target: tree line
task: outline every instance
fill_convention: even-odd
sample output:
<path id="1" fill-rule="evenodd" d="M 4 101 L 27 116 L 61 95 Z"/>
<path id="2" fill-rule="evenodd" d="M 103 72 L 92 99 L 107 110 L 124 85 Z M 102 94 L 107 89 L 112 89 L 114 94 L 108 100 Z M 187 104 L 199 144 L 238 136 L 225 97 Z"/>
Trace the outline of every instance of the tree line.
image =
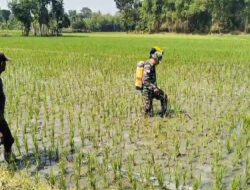
<path id="1" fill-rule="evenodd" d="M 119 31 L 123 31 L 125 30 L 123 26 L 121 15 L 118 13 L 114 16 L 109 14 L 103 14 L 100 12 L 94 12 L 90 9 L 87 7 L 83 7 L 79 13 L 75 10 L 71 10 L 68 12 L 69 18 L 71 22 L 71 27 L 69 31 L 78 32 L 93 32 L 91 31 L 98 32 L 106 32 Z"/>
<path id="2" fill-rule="evenodd" d="M 100 12 L 94 12 L 90 9 L 86 7 L 82 8 L 80 11 L 72 10 L 66 12 L 64 8 L 63 0 L 12 0 L 9 4 L 10 10 L 0 10 L 0 27 L 3 29 L 22 29 L 22 35 L 29 36 L 31 29 L 36 37 L 38 35 L 42 36 L 57 35 L 61 35 L 62 31 L 77 32 L 107 31 L 126 31 L 122 23 L 121 14 L 117 13 L 116 15 L 107 14 L 103 14 Z"/>
<path id="3" fill-rule="evenodd" d="M 11 11 L 14 16 L 21 24 L 23 35 L 28 36 L 32 27 L 34 31 L 34 35 L 42 35 L 40 36 L 49 35 L 60 35 L 62 28 L 70 26 L 70 22 L 64 10 L 63 0 L 12 0 L 9 4 Z"/>
<path id="4" fill-rule="evenodd" d="M 250 14 L 250 0 L 114 0 L 118 9 L 122 15 L 124 27 L 128 31 L 146 31 L 152 33 L 162 31 L 168 32 L 203 33 L 208 33 L 212 32 L 217 33 L 227 33 L 233 31 L 240 31 L 249 32 L 250 28 L 249 22 Z"/>
<path id="5" fill-rule="evenodd" d="M 21 28 L 24 35 L 29 35 L 32 28 L 34 35 L 46 36 L 47 35 L 60 35 L 63 30 L 71 32 L 113 31 L 126 31 L 147 32 L 151 33 L 164 32 L 199 33 L 227 33 L 237 31 L 246 32 L 250 32 L 250 0 L 114 0 L 119 11 L 116 15 L 104 14 L 100 12 L 94 12 L 90 9 L 86 7 L 82 8 L 81 11 L 71 10 L 67 12 L 64 9 L 63 0 L 12 0 L 9 4 L 10 10 L 0 10 L 0 26 L 3 28 Z"/>

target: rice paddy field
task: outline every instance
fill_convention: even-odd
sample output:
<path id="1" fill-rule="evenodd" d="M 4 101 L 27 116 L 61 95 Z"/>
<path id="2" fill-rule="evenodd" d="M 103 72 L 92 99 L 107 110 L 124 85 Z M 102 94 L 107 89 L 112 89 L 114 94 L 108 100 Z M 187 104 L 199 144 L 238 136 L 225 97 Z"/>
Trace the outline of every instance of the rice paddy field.
<path id="1" fill-rule="evenodd" d="M 117 33 L 69 34 L 57 38 L 20 37 L 17 33 L 9 34 L 0 34 L 0 50 L 12 59 L 2 77 L 7 98 L 6 117 L 15 138 L 13 149 L 17 159 L 8 166 L 1 157 L 1 167 L 15 173 L 26 171 L 35 182 L 45 183 L 56 189 L 146 189 L 221 190 L 226 189 L 233 190 L 250 190 L 250 36 L 209 36 L 168 34 L 150 35 L 140 35 Z M 159 117 L 145 118 L 143 112 L 143 99 L 141 93 L 134 90 L 136 65 L 138 61 L 147 60 L 150 48 L 156 45 L 163 48 L 165 52 L 164 60 L 157 68 L 158 86 L 168 94 L 169 99 L 168 116 L 164 118 Z M 154 112 L 160 111 L 160 103 L 154 100 Z"/>

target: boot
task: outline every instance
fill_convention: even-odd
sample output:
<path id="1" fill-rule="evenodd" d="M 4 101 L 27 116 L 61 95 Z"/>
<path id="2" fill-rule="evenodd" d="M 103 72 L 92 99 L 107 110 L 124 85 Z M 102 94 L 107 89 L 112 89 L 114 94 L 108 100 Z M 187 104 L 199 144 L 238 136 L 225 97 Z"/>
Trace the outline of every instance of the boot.
<path id="1" fill-rule="evenodd" d="M 11 150 L 12 149 L 8 150 L 4 148 L 4 158 L 7 163 L 10 163 L 11 159 L 11 156 L 12 152 Z"/>
<path id="2" fill-rule="evenodd" d="M 161 100 L 161 110 L 160 115 L 161 117 L 165 117 L 167 110 L 167 105 L 168 99 L 167 101 L 167 96 L 166 94 L 163 100 Z"/>
<path id="3" fill-rule="evenodd" d="M 3 134 L 0 132 L 0 145 L 4 144 Z"/>
<path id="4" fill-rule="evenodd" d="M 154 113 L 152 108 L 151 110 L 147 110 L 145 113 L 145 117 L 154 117 Z"/>
<path id="5" fill-rule="evenodd" d="M 10 139 L 9 139 L 8 143 L 4 143 L 4 158 L 7 163 L 10 163 L 13 153 L 12 155 L 12 146 L 14 142 L 14 139 L 12 138 Z"/>

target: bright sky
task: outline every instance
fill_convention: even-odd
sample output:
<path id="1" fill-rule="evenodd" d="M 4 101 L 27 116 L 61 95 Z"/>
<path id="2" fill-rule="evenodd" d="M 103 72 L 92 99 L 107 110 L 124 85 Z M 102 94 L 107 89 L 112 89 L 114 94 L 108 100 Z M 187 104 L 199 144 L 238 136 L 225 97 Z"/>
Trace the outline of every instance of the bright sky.
<path id="1" fill-rule="evenodd" d="M 109 13 L 114 14 L 118 11 L 115 5 L 115 4 L 114 0 L 64 0 L 65 8 L 67 10 L 81 10 L 82 7 L 88 7 L 93 11 L 95 12 L 100 10 L 103 13 Z M 6 9 L 7 7 L 7 2 L 11 0 L 0 0 L 0 8 L 2 9 Z"/>

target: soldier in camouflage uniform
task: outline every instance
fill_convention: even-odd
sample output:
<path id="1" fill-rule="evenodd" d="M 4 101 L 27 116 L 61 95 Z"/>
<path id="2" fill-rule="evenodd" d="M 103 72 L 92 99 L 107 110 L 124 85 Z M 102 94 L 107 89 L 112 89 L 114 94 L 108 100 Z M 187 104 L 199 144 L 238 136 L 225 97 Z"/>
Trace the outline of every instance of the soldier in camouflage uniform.
<path id="1" fill-rule="evenodd" d="M 162 59 L 163 55 L 163 51 L 160 48 L 156 47 L 151 49 L 150 54 L 150 58 L 144 65 L 143 85 L 142 89 L 142 93 L 144 98 L 145 103 L 144 112 L 145 110 L 145 115 L 148 116 L 152 117 L 153 115 L 153 100 L 154 98 L 161 101 L 161 109 L 160 116 L 163 117 L 166 115 L 167 107 L 167 103 L 168 101 L 167 96 L 162 90 L 157 87 L 156 74 L 156 69 L 155 67 L 159 64 Z"/>
<path id="2" fill-rule="evenodd" d="M 12 144 L 14 143 L 14 138 L 13 138 L 7 123 L 4 117 L 5 99 L 5 95 L 3 91 L 3 87 L 2 80 L 0 77 L 0 126 L 1 144 L 5 145 L 4 146 L 4 157 L 7 162 L 9 162 L 10 161 L 11 151 Z M 0 52 L 0 74 L 5 71 L 6 63 L 8 60 L 3 53 Z"/>

